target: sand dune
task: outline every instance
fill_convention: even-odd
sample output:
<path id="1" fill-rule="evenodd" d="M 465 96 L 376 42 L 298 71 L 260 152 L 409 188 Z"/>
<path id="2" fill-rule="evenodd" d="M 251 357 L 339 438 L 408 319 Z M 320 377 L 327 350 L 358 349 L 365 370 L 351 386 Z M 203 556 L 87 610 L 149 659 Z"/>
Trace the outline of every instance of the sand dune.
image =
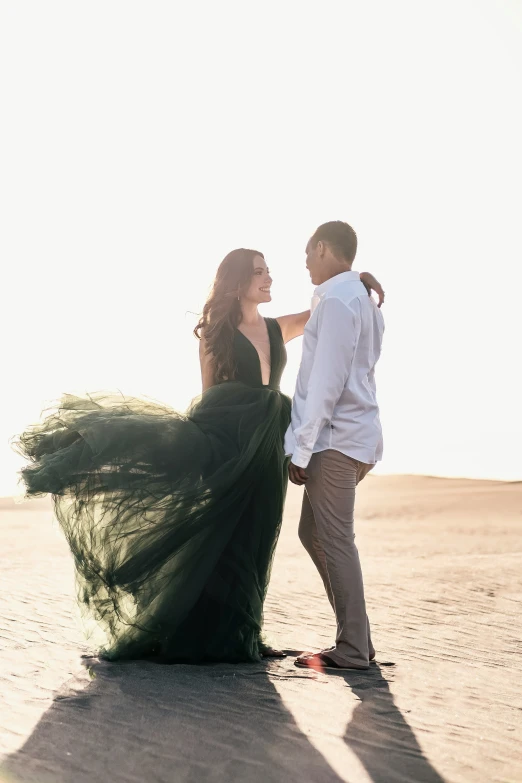
<path id="1" fill-rule="evenodd" d="M 254 782 L 367 783 L 513 782 L 522 780 L 522 656 L 520 606 L 522 595 L 522 484 L 409 477 L 370 477 L 362 484 L 358 504 L 358 540 L 366 579 L 367 601 L 379 663 L 367 673 L 323 675 L 295 669 L 292 658 L 266 665 L 163 666 L 147 663 L 108 664 L 85 656 L 91 653 L 76 619 L 71 561 L 47 501 L 17 505 L 10 500 L 0 501 L 2 555 L 0 603 L 1 769 L 5 780 L 44 783 L 92 783 L 96 781 L 181 781 L 188 783 Z M 266 611 L 266 625 L 275 642 L 290 651 L 319 648 L 332 642 L 333 618 L 316 573 L 296 538 L 301 491 L 291 488 Z"/>

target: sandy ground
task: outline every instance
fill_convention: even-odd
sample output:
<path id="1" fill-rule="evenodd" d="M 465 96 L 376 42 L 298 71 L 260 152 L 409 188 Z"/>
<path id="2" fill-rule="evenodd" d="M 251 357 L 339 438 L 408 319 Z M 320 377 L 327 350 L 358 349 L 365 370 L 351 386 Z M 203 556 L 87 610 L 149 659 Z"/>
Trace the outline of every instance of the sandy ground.
<path id="1" fill-rule="evenodd" d="M 522 782 L 522 655 L 520 607 L 522 596 L 522 484 L 406 477 L 369 477 L 361 487 L 358 504 L 358 542 L 365 574 L 368 605 L 378 663 L 367 673 L 325 675 L 295 669 L 292 657 L 265 665 L 163 666 L 142 662 L 108 664 L 80 656 L 90 653 L 75 615 L 71 561 L 46 501 L 15 506 L 10 500 L 0 502 L 1 545 L 0 596 L 1 780 L 46 783 L 79 783 L 141 781 L 299 783 L 494 782 Z M 333 642 L 333 619 L 319 579 L 296 537 L 301 490 L 291 489 L 267 605 L 266 626 L 275 641 L 289 651 L 315 649 Z"/>

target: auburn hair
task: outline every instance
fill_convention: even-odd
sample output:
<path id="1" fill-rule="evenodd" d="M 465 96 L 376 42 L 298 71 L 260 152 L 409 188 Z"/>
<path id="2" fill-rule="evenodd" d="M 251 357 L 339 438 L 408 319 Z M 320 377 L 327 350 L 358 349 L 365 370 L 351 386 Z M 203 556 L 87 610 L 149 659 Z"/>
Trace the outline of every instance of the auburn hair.
<path id="1" fill-rule="evenodd" d="M 206 345 L 206 351 L 212 358 L 215 383 L 234 380 L 237 370 L 234 358 L 234 342 L 235 332 L 241 320 L 240 298 L 247 291 L 254 273 L 253 260 L 259 256 L 264 259 L 263 254 L 255 250 L 242 248 L 231 251 L 223 260 L 218 268 L 211 292 L 204 306 L 202 315 L 193 332 L 198 339 L 204 338 Z"/>

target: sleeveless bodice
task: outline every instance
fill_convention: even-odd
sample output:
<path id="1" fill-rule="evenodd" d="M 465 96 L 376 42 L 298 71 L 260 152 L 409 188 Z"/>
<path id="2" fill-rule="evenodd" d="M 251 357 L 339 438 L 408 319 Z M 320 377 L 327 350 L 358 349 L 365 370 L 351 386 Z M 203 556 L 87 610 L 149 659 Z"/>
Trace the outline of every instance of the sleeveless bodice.
<path id="1" fill-rule="evenodd" d="M 255 388 L 263 386 L 261 367 L 258 351 L 250 340 L 240 331 L 236 329 L 234 340 L 234 355 L 237 369 L 236 374 L 236 380 Z M 283 371 L 286 365 L 287 356 L 280 326 L 276 319 L 265 318 L 270 342 L 271 370 L 269 388 L 279 389 Z"/>

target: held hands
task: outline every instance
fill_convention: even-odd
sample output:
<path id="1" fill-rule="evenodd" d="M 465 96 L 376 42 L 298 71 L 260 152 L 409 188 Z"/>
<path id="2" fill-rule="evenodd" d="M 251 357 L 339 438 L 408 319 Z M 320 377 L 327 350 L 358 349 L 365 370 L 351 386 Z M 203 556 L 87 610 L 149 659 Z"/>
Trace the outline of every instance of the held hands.
<path id="1" fill-rule="evenodd" d="M 384 302 L 385 297 L 385 293 L 381 285 L 371 273 L 367 272 L 361 272 L 360 275 L 361 282 L 364 284 L 370 296 L 374 290 L 378 297 L 378 307 L 380 308 Z"/>
<path id="2" fill-rule="evenodd" d="M 289 478 L 292 483 L 298 486 L 304 485 L 307 481 L 309 477 L 306 473 L 305 469 L 299 467 L 292 463 L 290 463 L 289 468 Z"/>

